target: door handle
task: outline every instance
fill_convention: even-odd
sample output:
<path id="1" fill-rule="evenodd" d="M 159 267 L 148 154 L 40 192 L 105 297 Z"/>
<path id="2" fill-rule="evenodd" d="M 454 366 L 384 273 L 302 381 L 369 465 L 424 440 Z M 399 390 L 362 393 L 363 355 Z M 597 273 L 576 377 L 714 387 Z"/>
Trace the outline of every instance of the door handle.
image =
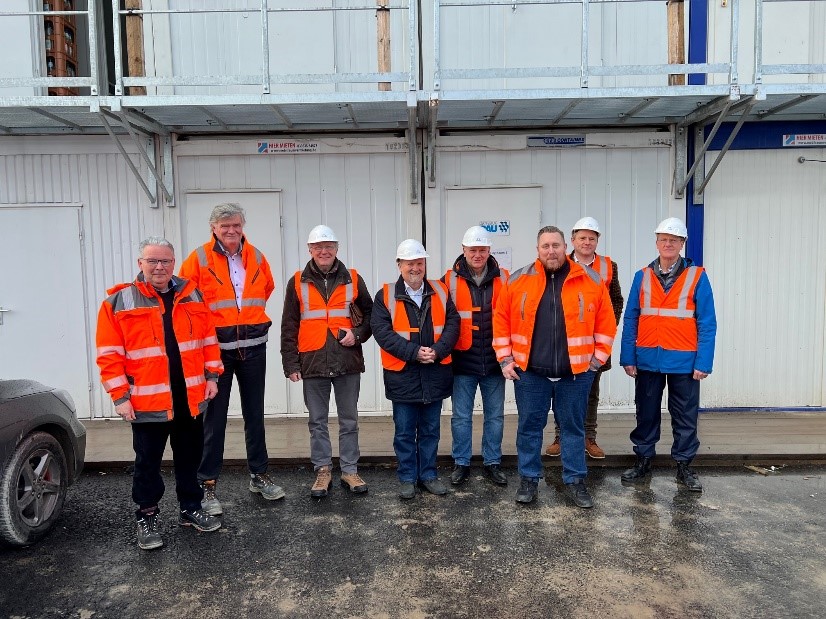
<path id="1" fill-rule="evenodd" d="M 2 308 L 4 307 L 0 306 L 0 325 L 4 324 L 3 323 L 3 313 L 12 311 L 13 310 L 6 308 Z"/>

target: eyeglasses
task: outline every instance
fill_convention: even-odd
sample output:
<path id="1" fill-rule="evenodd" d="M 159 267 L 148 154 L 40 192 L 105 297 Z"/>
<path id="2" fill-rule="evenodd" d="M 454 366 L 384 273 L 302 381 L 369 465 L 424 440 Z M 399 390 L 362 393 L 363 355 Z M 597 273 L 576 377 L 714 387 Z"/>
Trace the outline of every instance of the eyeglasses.
<path id="1" fill-rule="evenodd" d="M 337 248 L 337 243 L 324 243 L 322 244 L 311 244 L 310 246 L 311 250 L 315 252 L 328 251 L 335 251 Z"/>
<path id="2" fill-rule="evenodd" d="M 146 263 L 152 267 L 156 267 L 159 263 L 163 268 L 168 268 L 174 263 L 174 259 L 163 259 L 145 258 L 141 258 L 142 261 Z"/>

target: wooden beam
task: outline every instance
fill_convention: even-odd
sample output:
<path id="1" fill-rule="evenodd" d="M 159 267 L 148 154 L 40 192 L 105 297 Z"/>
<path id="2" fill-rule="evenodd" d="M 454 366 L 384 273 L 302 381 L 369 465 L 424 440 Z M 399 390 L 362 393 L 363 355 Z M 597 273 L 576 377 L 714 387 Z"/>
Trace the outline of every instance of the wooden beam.
<path id="1" fill-rule="evenodd" d="M 142 14 L 136 15 L 127 15 L 125 19 L 126 37 L 126 45 L 128 69 L 128 73 L 130 77 L 140 77 L 145 76 L 144 59 Z M 142 0 L 125 0 L 125 10 L 142 10 Z M 129 86 L 129 94 L 135 96 L 146 95 L 146 88 L 141 86 Z"/>
<path id="2" fill-rule="evenodd" d="M 668 35 L 668 60 L 669 64 L 685 64 L 684 14 L 684 0 L 667 0 L 667 7 Z M 686 81 L 686 74 L 671 74 L 669 77 L 669 85 L 685 85 Z"/>
<path id="3" fill-rule="evenodd" d="M 376 0 L 377 6 L 377 49 L 378 71 L 384 73 L 391 71 L 390 21 L 390 17 L 389 0 Z M 391 91 L 391 82 L 380 82 L 378 85 L 378 91 Z"/>

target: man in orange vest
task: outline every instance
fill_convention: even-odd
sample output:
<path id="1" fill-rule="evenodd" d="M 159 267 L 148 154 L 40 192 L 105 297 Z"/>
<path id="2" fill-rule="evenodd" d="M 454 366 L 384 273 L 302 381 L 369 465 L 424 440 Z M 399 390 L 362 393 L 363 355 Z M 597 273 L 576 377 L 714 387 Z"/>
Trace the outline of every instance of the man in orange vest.
<path id="1" fill-rule="evenodd" d="M 575 262 L 589 267 L 599 274 L 608 290 L 617 326 L 621 315 L 624 301 L 621 291 L 616 263 L 607 256 L 599 256 L 596 251 L 600 238 L 600 225 L 594 217 L 583 217 L 574 224 L 571 237 L 573 250 L 568 256 Z M 589 394 L 585 423 L 585 444 L 586 454 L 593 459 L 605 459 L 605 451 L 597 444 L 596 436 L 601 374 L 611 368 L 611 357 L 596 373 Z M 545 454 L 552 457 L 558 457 L 561 450 L 559 428 L 555 421 L 555 439 L 546 449 Z"/>
<path id="2" fill-rule="evenodd" d="M 462 253 L 442 279 L 449 291 L 461 319 L 460 336 L 452 355 L 454 376 L 451 425 L 452 435 L 452 454 L 455 465 L 450 479 L 453 485 L 460 485 L 469 478 L 472 452 L 472 423 L 475 395 L 478 387 L 481 391 L 483 407 L 482 457 L 486 476 L 497 485 L 507 485 L 507 478 L 500 468 L 504 420 L 505 381 L 492 347 L 493 331 L 493 312 L 503 283 L 509 275 L 507 270 L 501 269 L 490 251 L 491 242 L 487 231 L 480 226 L 473 226 L 466 231 L 462 240 Z"/>
<path id="3" fill-rule="evenodd" d="M 655 231 L 658 258 L 635 274 L 624 319 L 620 361 L 626 373 L 635 379 L 636 425 L 630 436 L 637 457 L 635 465 L 621 474 L 622 481 L 632 483 L 644 481 L 651 470 L 656 444 L 660 438 L 662 395 L 667 382 L 668 388 L 668 406 L 673 432 L 672 457 L 677 463 L 676 481 L 694 492 L 702 492 L 702 484 L 690 465 L 700 447 L 697 432 L 700 384 L 712 371 L 717 324 L 712 289 L 704 269 L 680 255 L 687 237 L 687 228 L 680 219 L 671 217 L 661 222 Z"/>
<path id="4" fill-rule="evenodd" d="M 193 527 L 200 531 L 216 531 L 222 522 L 201 509 L 203 493 L 196 476 L 203 445 L 202 413 L 217 393 L 217 382 L 223 370 L 210 312 L 193 282 L 173 277 L 175 257 L 173 246 L 165 239 L 151 236 L 140 244 L 138 263 L 140 272 L 134 282 L 121 284 L 111 288 L 99 311 L 96 336 L 97 360 L 103 385 L 113 400 L 117 414 L 131 423 L 135 456 L 132 495 L 136 509 L 138 546 L 148 551 L 163 545 L 159 523 L 159 502 L 164 492 L 161 463 L 167 440 L 171 437 L 177 496 L 180 504 L 179 525 Z"/>
<path id="5" fill-rule="evenodd" d="M 243 233 L 245 215 L 242 207 L 232 202 L 214 206 L 209 221 L 213 238 L 192 252 L 182 265 L 180 271 L 181 276 L 193 280 L 202 291 L 212 313 L 225 370 L 218 383 L 218 395 L 211 401 L 204 418 L 204 451 L 198 477 L 204 488 L 203 509 L 213 515 L 222 515 L 222 506 L 216 495 L 216 484 L 222 468 L 227 419 L 233 376 L 237 377 L 243 417 L 248 466 L 250 477 L 248 489 L 271 501 L 282 498 L 285 492 L 267 475 L 268 455 L 265 441 L 264 400 L 268 331 L 272 323 L 266 313 L 266 304 L 275 287 L 269 263 L 260 251 L 249 243 Z"/>
<path id="6" fill-rule="evenodd" d="M 448 491 L 437 475 L 436 458 L 440 434 L 440 420 L 442 401 L 451 395 L 453 380 L 451 366 L 451 352 L 459 336 L 459 316 L 445 286 L 439 280 L 426 280 L 426 260 L 429 256 L 421 242 L 408 238 L 398 246 L 396 258 L 401 277 L 394 283 L 385 284 L 376 294 L 371 321 L 373 336 L 380 347 L 386 396 L 392 403 L 395 429 L 394 448 L 398 462 L 399 496 L 403 500 L 414 499 L 416 483 L 432 494 L 443 495 Z"/>
<path id="7" fill-rule="evenodd" d="M 359 445 L 358 406 L 360 376 L 365 370 L 362 344 L 371 337 L 370 323 L 373 301 L 361 276 L 353 269 L 349 270 L 337 257 L 339 242 L 333 230 L 325 225 L 318 225 L 310 231 L 307 244 L 311 258 L 302 271 L 298 272 L 287 282 L 281 328 L 281 350 L 284 373 L 293 382 L 303 381 L 303 396 L 309 413 L 310 453 L 316 476 L 310 495 L 317 498 L 326 496 L 332 484 L 332 451 L 328 425 L 331 387 L 335 392 L 339 431 L 339 457 L 341 472 L 341 485 L 351 492 L 359 494 L 368 492 L 368 484 L 358 475 Z"/>
<path id="8" fill-rule="evenodd" d="M 539 229 L 537 244 L 538 257 L 535 262 L 514 272 L 501 292 L 494 315 L 494 348 L 505 378 L 514 381 L 518 418 L 516 446 L 521 484 L 516 496 L 518 503 L 531 503 L 537 498 L 539 481 L 543 472 L 541 457 L 543 432 L 552 407 L 561 431 L 562 478 L 568 495 L 578 507 L 591 508 L 593 502 L 584 482 L 586 475 L 584 422 L 589 392 L 595 373 L 609 359 L 616 329 L 609 293 L 597 273 L 568 259 L 563 232 L 553 225 Z"/>

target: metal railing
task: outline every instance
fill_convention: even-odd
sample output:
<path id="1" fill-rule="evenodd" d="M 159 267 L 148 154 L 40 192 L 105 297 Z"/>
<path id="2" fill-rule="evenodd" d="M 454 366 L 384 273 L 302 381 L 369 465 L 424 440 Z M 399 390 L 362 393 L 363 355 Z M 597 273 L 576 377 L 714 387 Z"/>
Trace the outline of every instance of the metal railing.
<path id="1" fill-rule="evenodd" d="M 793 63 L 779 64 L 763 64 L 763 41 L 765 25 L 763 17 L 764 5 L 768 3 L 789 3 L 793 2 L 824 3 L 826 0 L 756 0 L 754 29 L 755 49 L 754 84 L 759 85 L 763 84 L 763 76 L 768 75 L 826 75 L 826 64 L 804 64 Z M 800 87 L 797 83 L 794 87 Z"/>

